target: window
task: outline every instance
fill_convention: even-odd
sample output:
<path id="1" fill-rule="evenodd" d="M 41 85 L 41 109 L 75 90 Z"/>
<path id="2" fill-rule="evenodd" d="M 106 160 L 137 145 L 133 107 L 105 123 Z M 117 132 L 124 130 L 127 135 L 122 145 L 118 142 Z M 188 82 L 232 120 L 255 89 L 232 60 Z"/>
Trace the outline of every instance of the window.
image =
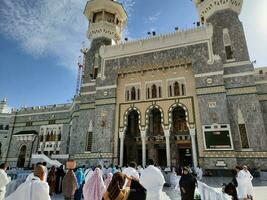
<path id="1" fill-rule="evenodd" d="M 233 54 L 232 45 L 229 33 L 229 30 L 227 29 L 223 29 L 223 41 L 225 49 L 226 57 L 227 60 L 232 60 L 233 58 Z"/>
<path id="2" fill-rule="evenodd" d="M 126 93 L 126 101 L 129 101 L 130 97 L 129 90 L 127 90 Z"/>
<path id="3" fill-rule="evenodd" d="M 0 126 L 0 130 L 3 130 L 3 127 L 5 126 L 1 125 Z"/>
<path id="4" fill-rule="evenodd" d="M 91 151 L 92 145 L 92 132 L 88 132 L 87 139 L 86 151 Z"/>
<path id="5" fill-rule="evenodd" d="M 27 121 L 29 122 L 26 122 L 26 126 L 32 126 L 32 122 L 31 121 Z"/>
<path id="6" fill-rule="evenodd" d="M 174 84 L 174 96 L 180 96 L 180 92 L 179 83 L 176 81 Z"/>
<path id="7" fill-rule="evenodd" d="M 5 128 L 5 130 L 9 130 L 9 125 L 6 125 Z"/>
<path id="8" fill-rule="evenodd" d="M 137 99 L 140 100 L 140 89 L 138 87 L 137 92 Z"/>
<path id="9" fill-rule="evenodd" d="M 155 84 L 153 84 L 151 88 L 152 94 L 152 98 L 157 98 L 157 88 Z"/>
<path id="10" fill-rule="evenodd" d="M 181 84 L 182 96 L 183 96 L 187 95 L 185 93 L 185 85 L 183 84 Z"/>
<path id="11" fill-rule="evenodd" d="M 131 92 L 131 100 L 136 100 L 136 92 L 135 87 L 132 87 Z"/>
<path id="12" fill-rule="evenodd" d="M 56 120 L 49 120 L 49 124 L 55 124 L 56 122 Z"/>
<path id="13" fill-rule="evenodd" d="M 161 87 L 160 86 L 158 87 L 159 93 L 159 98 L 163 97 L 162 96 Z"/>
<path id="14" fill-rule="evenodd" d="M 249 143 L 247 135 L 246 127 L 245 124 L 239 124 L 238 127 L 239 125 L 239 129 L 241 140 L 241 145 L 243 149 L 248 149 L 249 147 Z"/>
<path id="15" fill-rule="evenodd" d="M 147 99 L 150 99 L 150 90 L 151 89 L 147 88 Z"/>
<path id="16" fill-rule="evenodd" d="M 228 60 L 234 59 L 233 58 L 233 54 L 232 47 L 230 46 L 225 46 L 226 58 Z"/>
<path id="17" fill-rule="evenodd" d="M 172 87 L 173 86 L 169 85 L 169 96 L 172 97 Z"/>

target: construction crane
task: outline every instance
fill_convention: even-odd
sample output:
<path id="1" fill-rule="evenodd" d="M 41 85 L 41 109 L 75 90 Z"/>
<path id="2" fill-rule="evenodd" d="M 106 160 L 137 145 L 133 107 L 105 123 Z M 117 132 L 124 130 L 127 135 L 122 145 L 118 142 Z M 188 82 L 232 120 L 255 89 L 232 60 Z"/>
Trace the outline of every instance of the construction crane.
<path id="1" fill-rule="evenodd" d="M 88 49 L 89 48 L 86 48 L 84 43 L 83 41 L 83 46 L 80 50 L 83 55 L 81 56 L 79 56 L 78 63 L 78 71 L 77 75 L 76 90 L 76 96 L 79 96 L 80 94 L 80 90 L 81 86 L 82 76 L 84 72 L 85 62 L 85 54 L 87 53 Z"/>
<path id="2" fill-rule="evenodd" d="M 78 63 L 77 62 L 78 66 L 77 80 L 76 87 L 76 96 L 79 96 L 80 94 L 80 90 L 81 82 L 82 74 L 84 67 L 84 58 L 81 58 L 81 56 L 79 56 Z"/>

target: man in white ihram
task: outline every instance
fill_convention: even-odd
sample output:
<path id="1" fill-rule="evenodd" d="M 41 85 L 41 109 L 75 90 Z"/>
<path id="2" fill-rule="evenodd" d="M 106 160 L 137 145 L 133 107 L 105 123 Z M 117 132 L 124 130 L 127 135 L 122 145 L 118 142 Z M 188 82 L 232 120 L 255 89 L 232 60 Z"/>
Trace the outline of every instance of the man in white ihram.
<path id="1" fill-rule="evenodd" d="M 154 163 L 152 159 L 150 159 L 149 158 L 148 163 L 149 166 L 145 169 L 143 171 L 140 178 L 140 183 L 146 188 L 147 192 L 147 200 L 166 200 L 171 199 L 162 191 L 165 181 L 161 171 L 157 168 L 154 165 Z"/>
<path id="2" fill-rule="evenodd" d="M 49 188 L 48 183 L 44 181 L 45 179 L 45 167 L 41 165 L 39 165 L 35 167 L 34 172 L 34 177 L 20 185 L 16 190 L 16 191 L 7 197 L 6 200 L 51 200 L 49 194 Z"/>
<path id="3" fill-rule="evenodd" d="M 11 181 L 10 177 L 8 177 L 6 173 L 7 165 L 4 163 L 0 165 L 0 200 L 4 200 L 5 195 L 6 191 L 6 185 Z"/>
<path id="4" fill-rule="evenodd" d="M 134 177 L 135 179 L 139 180 L 139 174 L 136 169 L 137 166 L 135 162 L 130 162 L 129 167 L 128 167 L 124 169 L 123 170 L 122 172 L 128 176 L 130 177 Z"/>

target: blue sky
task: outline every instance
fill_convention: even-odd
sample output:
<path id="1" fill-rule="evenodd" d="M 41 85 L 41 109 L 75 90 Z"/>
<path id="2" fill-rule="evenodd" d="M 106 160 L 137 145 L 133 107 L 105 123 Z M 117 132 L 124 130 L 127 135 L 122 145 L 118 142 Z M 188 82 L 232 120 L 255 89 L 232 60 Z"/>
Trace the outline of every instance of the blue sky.
<path id="1" fill-rule="evenodd" d="M 0 0 L 0 98 L 7 97 L 9 106 L 13 107 L 46 105 L 60 103 L 66 103 L 73 97 L 75 90 L 77 67 L 77 61 L 80 54 L 79 50 L 83 41 L 85 41 L 89 44 L 86 34 L 88 23 L 86 19 L 83 15 L 83 10 L 87 0 Z M 174 27 L 179 27 L 185 29 L 193 27 L 193 22 L 197 21 L 197 12 L 193 2 L 189 0 L 120 0 L 125 6 L 129 16 L 128 24 L 124 34 L 132 40 L 145 37 L 148 31 L 154 30 L 158 33 L 166 33 L 174 31 Z M 257 0 L 244 0 L 243 10 L 240 18 L 243 22 L 248 42 L 250 52 L 251 60 L 257 60 L 257 66 L 267 66 L 267 38 L 266 40 L 267 28 L 266 24 L 267 18 L 267 1 Z"/>

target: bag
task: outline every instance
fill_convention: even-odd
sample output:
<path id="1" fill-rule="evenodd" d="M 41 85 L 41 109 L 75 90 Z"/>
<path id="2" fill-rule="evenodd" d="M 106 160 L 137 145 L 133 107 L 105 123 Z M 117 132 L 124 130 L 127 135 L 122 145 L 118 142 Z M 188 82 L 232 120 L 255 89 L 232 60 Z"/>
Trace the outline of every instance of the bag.
<path id="1" fill-rule="evenodd" d="M 136 180 L 132 179 L 131 183 L 129 196 L 128 196 L 127 200 L 146 200 L 147 192 L 147 190 Z"/>
<path id="2" fill-rule="evenodd" d="M 199 191 L 197 187 L 195 187 L 194 198 L 194 200 L 201 200 L 201 196 Z"/>

